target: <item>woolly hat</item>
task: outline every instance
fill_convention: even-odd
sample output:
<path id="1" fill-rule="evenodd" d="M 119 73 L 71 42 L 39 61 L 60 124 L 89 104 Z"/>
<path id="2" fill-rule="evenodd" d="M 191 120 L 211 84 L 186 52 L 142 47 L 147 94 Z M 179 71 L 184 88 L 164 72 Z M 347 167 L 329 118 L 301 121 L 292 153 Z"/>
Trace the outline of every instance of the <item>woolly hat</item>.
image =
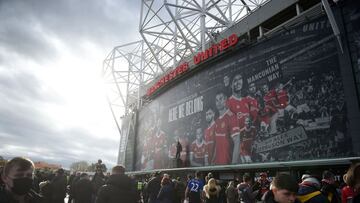
<path id="1" fill-rule="evenodd" d="M 308 185 L 313 186 L 319 189 L 321 185 L 320 184 L 320 183 L 316 178 L 312 177 L 308 177 L 304 179 L 301 184 L 304 185 Z"/>
<path id="2" fill-rule="evenodd" d="M 307 178 L 311 176 L 308 174 L 303 174 L 301 178 L 302 182 L 303 181 Z"/>

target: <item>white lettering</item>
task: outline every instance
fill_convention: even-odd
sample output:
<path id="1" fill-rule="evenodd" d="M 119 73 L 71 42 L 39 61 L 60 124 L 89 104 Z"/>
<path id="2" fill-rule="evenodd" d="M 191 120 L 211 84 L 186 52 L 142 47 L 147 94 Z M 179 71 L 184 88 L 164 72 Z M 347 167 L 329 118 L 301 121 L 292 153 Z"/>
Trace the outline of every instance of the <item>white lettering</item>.
<path id="1" fill-rule="evenodd" d="M 170 108 L 169 111 L 169 122 L 171 122 L 177 120 L 178 118 L 177 119 L 178 114 L 177 107 L 172 107 L 174 108 Z"/>
<path id="2" fill-rule="evenodd" d="M 184 102 L 174 107 L 170 108 L 169 109 L 169 114 L 168 118 L 169 122 L 175 121 L 175 120 L 189 116 L 199 112 L 203 111 L 203 96 L 200 96 L 195 98 L 191 96 L 190 100 Z"/>
<path id="3" fill-rule="evenodd" d="M 185 117 L 185 104 L 181 104 L 178 106 L 179 110 L 179 118 L 181 118 Z"/>

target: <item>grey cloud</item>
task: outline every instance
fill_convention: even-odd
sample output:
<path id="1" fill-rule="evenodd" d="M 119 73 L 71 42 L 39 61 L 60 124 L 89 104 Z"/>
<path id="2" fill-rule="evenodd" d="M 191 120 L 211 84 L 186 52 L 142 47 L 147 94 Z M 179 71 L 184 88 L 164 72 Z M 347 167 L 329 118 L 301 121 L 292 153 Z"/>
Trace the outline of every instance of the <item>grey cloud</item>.
<path id="1" fill-rule="evenodd" d="M 52 120 L 43 113 L 41 107 L 44 102 L 49 102 L 45 99 L 50 95 L 41 93 L 41 85 L 35 76 L 21 72 L 13 75 L 9 74 L 0 75 L 0 107 L 0 149 L 4 149 L 10 145 L 23 147 L 34 153 L 33 148 L 45 148 L 50 151 L 43 155 L 40 153 L 33 160 L 45 160 L 43 156 L 57 157 L 53 162 L 60 163 L 68 167 L 72 162 L 80 160 L 88 160 L 101 154 L 106 149 L 115 149 L 118 143 L 111 143 L 107 140 L 104 141 L 99 138 L 88 138 L 92 133 L 88 130 L 79 128 L 63 129 L 57 129 Z M 106 155 L 98 158 L 106 158 L 109 160 L 115 160 L 116 154 L 110 157 Z M 77 150 L 84 151 L 84 154 L 76 154 L 70 150 Z"/>
<path id="2" fill-rule="evenodd" d="M 46 122 L 48 119 L 43 115 L 35 110 L 33 110 L 14 105 L 13 108 L 5 110 L 0 108 L 0 140 L 6 140 L 6 142 L 0 142 L 0 149 L 4 149 L 10 145 L 19 146 L 27 150 L 33 154 L 38 154 L 34 157 L 34 160 L 47 160 L 43 157 L 54 157 L 53 162 L 60 163 L 64 166 L 67 167 L 75 161 L 84 160 L 88 161 L 94 159 L 94 157 L 110 160 L 114 160 L 117 155 L 116 153 L 109 157 L 106 153 L 101 154 L 106 149 L 116 148 L 117 143 L 109 143 L 109 140 L 94 137 L 94 138 L 89 139 L 90 132 L 84 129 L 74 128 L 62 130 L 56 129 L 51 124 Z M 41 149 L 44 148 L 46 153 L 42 155 L 42 152 L 34 152 L 35 148 Z M 75 154 L 75 150 L 80 150 L 84 154 Z M 18 154 L 14 154 L 15 157 Z"/>
<path id="3" fill-rule="evenodd" d="M 39 82 L 37 78 L 33 75 L 24 72 L 21 72 L 17 73 L 13 73 L 0 75 L 0 94 L 3 94 L 3 98 L 5 98 L 5 94 L 8 99 L 10 98 L 14 100 L 23 100 L 27 98 L 36 99 L 40 99 L 41 95 L 40 88 L 41 87 Z"/>
<path id="4" fill-rule="evenodd" d="M 7 63 L 7 69 L 3 68 L 8 72 L 5 74 L 0 74 L 0 95 L 3 99 L 2 102 L 8 101 L 9 103 L 22 102 L 47 101 L 54 103 L 63 103 L 64 101 L 54 92 L 48 89 L 44 89 L 41 83 L 37 77 L 31 73 L 23 71 L 20 67 L 14 67 Z M 17 69 L 17 72 L 12 70 Z"/>
<path id="5" fill-rule="evenodd" d="M 8 74 L 0 74 L 0 155 L 10 153 L 2 150 L 11 145 L 18 146 L 30 151 L 34 148 L 46 148 L 47 152 L 46 156 L 55 157 L 54 163 L 61 163 L 68 167 L 73 161 L 85 160 L 89 161 L 95 157 L 115 161 L 116 153 L 112 155 L 104 149 L 117 149 L 118 142 L 113 143 L 107 139 L 95 138 L 88 138 L 93 134 L 88 130 L 79 128 L 57 129 L 53 122 L 41 110 L 43 104 L 50 102 L 61 102 L 60 98 L 56 95 L 43 89 L 41 82 L 32 72 L 24 72 L 25 68 L 16 66 L 16 60 L 21 60 L 23 65 L 25 60 L 31 59 L 40 65 L 47 61 L 56 58 L 59 54 L 53 44 L 49 42 L 47 36 L 54 37 L 62 42 L 70 49 L 81 50 L 80 44 L 88 41 L 102 48 L 110 50 L 115 46 L 134 41 L 139 39 L 138 29 L 140 10 L 140 1 L 110 0 L 105 1 L 91 0 L 50 0 L 0 1 L 0 68 L 5 68 L 0 71 L 8 71 Z M 34 160 L 47 160 L 39 153 L 33 151 Z M 76 150 L 85 151 L 82 155 L 76 154 Z"/>
<path id="6" fill-rule="evenodd" d="M 135 36 L 127 33 L 135 34 L 140 37 L 137 27 L 140 13 L 140 2 L 136 1 L 101 1 L 95 0 L 81 1 L 65 0 L 59 1 L 37 0 L 29 0 L 27 1 L 8 1 L 2 7 L 10 16 L 3 14 L 4 20 L 14 19 L 14 21 L 19 21 L 24 20 L 28 22 L 37 22 L 31 26 L 40 26 L 44 30 L 58 36 L 65 42 L 72 43 L 76 43 L 82 40 L 88 39 L 99 43 L 114 46 L 118 44 L 112 44 L 120 41 L 124 43 L 139 38 L 131 39 Z M 22 33 L 26 33 L 27 27 L 22 28 L 17 26 L 17 32 Z M 13 7 L 17 9 L 7 9 Z M 136 4 L 133 2 L 139 2 Z"/>
<path id="7" fill-rule="evenodd" d="M 140 1 L 120 1 L 76 0 L 78 1 L 70 0 L 53 1 L 45 0 L 28 0 L 26 1 L 3 1 L 0 5 L 0 44 L 6 51 L 11 52 L 40 61 L 50 60 L 57 54 L 56 49 L 48 40 L 47 36 L 54 36 L 61 41 L 77 51 L 81 51 L 78 45 L 85 41 L 89 41 L 110 50 L 115 46 L 138 40 L 141 38 L 138 32 L 138 28 L 140 12 Z"/>
<path id="8" fill-rule="evenodd" d="M 10 26 L 1 26 L 4 28 L 0 28 L 0 45 L 7 49 L 7 51 L 13 52 L 32 59 L 36 59 L 38 61 L 43 61 L 53 57 L 56 53 L 56 49 L 47 43 L 43 37 L 41 32 L 35 31 L 30 26 L 23 24 L 14 24 Z"/>
<path id="9" fill-rule="evenodd" d="M 43 35 L 43 33 L 39 27 L 37 27 L 37 23 L 32 16 L 24 16 L 21 19 L 21 13 L 11 7 L 12 6 L 4 4 L 4 5 L 0 7 L 0 46 L 7 52 L 18 54 L 22 57 L 26 57 L 40 61 L 53 57 L 56 53 L 54 48 L 48 43 Z M 17 1 L 11 1 L 6 3 L 12 2 L 16 3 Z"/>
<path id="10" fill-rule="evenodd" d="M 49 119 L 40 113 L 36 108 L 32 108 L 32 104 L 25 105 L 18 102 L 7 103 L 1 102 L 0 113 L 0 131 L 12 136 L 6 139 L 6 141 L 16 140 L 20 141 L 24 141 L 28 139 L 36 141 L 32 136 L 48 136 L 54 133 L 53 132 L 50 127 L 51 127 L 51 123 L 48 123 Z"/>

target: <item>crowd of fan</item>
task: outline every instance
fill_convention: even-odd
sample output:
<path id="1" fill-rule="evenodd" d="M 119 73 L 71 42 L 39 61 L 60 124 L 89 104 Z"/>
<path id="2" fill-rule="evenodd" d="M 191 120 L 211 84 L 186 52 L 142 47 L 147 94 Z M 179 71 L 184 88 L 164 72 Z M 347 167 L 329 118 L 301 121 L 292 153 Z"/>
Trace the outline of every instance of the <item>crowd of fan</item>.
<path id="1" fill-rule="evenodd" d="M 298 203 L 355 203 L 360 202 L 360 163 L 355 163 L 351 165 L 347 172 L 343 177 L 344 183 L 341 184 L 332 171 L 324 171 L 321 178 L 311 174 L 303 174 L 300 181 L 296 181 L 293 176 L 286 173 L 279 173 L 274 177 L 269 178 L 265 172 L 255 178 L 246 173 L 242 176 L 242 180 L 233 180 L 227 181 L 215 179 L 211 171 L 203 178 L 201 172 L 195 172 L 194 178 L 189 174 L 186 181 L 178 177 L 173 179 L 169 174 L 156 172 L 148 179 L 126 175 L 124 166 L 118 165 L 112 168 L 111 174 L 104 175 L 104 171 L 98 168 L 94 176 L 90 178 L 88 174 L 76 172 L 67 176 L 63 169 L 57 170 L 54 174 L 48 173 L 34 172 L 34 165 L 31 160 L 17 156 L 8 162 L 1 171 L 0 203 L 63 203 L 67 193 L 68 195 L 68 203 L 240 203 L 254 203 L 258 202 L 271 203 Z"/>

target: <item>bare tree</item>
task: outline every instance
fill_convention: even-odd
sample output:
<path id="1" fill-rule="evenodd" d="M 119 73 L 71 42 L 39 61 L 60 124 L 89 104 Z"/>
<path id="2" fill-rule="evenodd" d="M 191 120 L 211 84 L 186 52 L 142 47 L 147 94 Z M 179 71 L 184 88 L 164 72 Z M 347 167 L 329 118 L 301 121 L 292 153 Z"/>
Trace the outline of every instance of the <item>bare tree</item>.
<path id="1" fill-rule="evenodd" d="M 75 162 L 70 165 L 70 169 L 76 171 L 87 171 L 89 164 L 85 161 L 78 161 L 80 162 Z"/>

